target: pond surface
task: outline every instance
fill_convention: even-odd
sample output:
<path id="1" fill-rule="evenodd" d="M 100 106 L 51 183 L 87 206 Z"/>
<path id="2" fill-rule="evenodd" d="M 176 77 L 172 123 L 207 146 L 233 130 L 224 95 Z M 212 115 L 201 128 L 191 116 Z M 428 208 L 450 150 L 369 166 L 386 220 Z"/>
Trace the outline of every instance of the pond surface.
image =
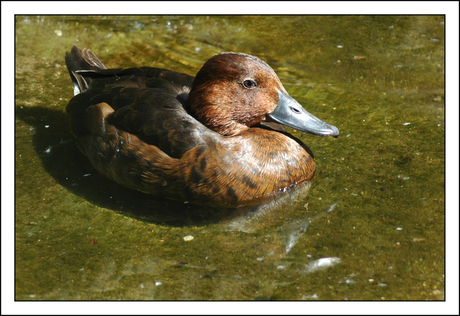
<path id="1" fill-rule="evenodd" d="M 15 188 L 15 299 L 20 300 L 443 300 L 445 295 L 445 201 L 444 16 L 147 16 L 16 16 Z M 77 148 L 69 127 L 65 107 L 74 94 L 63 57 L 73 44 L 93 51 L 109 68 L 147 66 L 171 69 L 194 75 L 209 57 L 223 51 L 237 51 L 256 55 L 273 67 L 289 93 L 314 115 L 338 127 L 340 138 L 323 138 L 287 129 L 310 146 L 315 155 L 317 171 L 307 195 L 297 197 L 278 210 L 260 218 L 243 217 L 233 221 L 214 220 L 201 222 L 181 214 L 174 203 L 156 201 L 142 194 L 128 190 L 100 176 Z M 204 208 L 196 213 L 200 219 L 214 218 L 215 211 Z M 187 222 L 176 221 L 183 215 Z"/>

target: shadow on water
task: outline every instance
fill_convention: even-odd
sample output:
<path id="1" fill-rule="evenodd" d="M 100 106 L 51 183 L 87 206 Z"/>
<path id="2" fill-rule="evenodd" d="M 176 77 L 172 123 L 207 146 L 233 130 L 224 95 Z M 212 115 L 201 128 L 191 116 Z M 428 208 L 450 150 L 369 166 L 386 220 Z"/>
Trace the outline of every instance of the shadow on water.
<path id="1" fill-rule="evenodd" d="M 61 111 L 38 107 L 16 107 L 15 111 L 16 117 L 28 124 L 34 132 L 33 140 L 33 147 L 43 164 L 44 169 L 61 185 L 73 193 L 83 198 L 94 205 L 115 211 L 126 216 L 143 221 L 173 226 L 196 225 L 200 226 L 212 223 L 225 222 L 229 230 L 237 230 L 250 231 L 262 221 L 266 224 L 268 221 L 280 218 L 282 213 L 290 212 L 298 201 L 305 197 L 310 187 L 309 183 L 290 192 L 259 204 L 234 208 L 199 206 L 154 196 L 126 188 L 104 177 L 97 172 L 86 157 L 79 151 L 69 126 L 67 114 Z"/>

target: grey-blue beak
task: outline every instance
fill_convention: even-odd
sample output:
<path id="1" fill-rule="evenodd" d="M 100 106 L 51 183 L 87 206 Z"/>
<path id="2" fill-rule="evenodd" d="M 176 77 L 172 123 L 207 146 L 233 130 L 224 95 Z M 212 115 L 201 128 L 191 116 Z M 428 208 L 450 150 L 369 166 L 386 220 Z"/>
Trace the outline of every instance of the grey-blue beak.
<path id="1" fill-rule="evenodd" d="M 272 119 L 277 122 L 301 131 L 321 136 L 330 136 L 337 137 L 339 136 L 339 132 L 338 128 L 323 121 L 313 115 L 307 111 L 295 100 L 290 96 L 278 90 L 278 104 L 274 111 L 267 115 Z"/>

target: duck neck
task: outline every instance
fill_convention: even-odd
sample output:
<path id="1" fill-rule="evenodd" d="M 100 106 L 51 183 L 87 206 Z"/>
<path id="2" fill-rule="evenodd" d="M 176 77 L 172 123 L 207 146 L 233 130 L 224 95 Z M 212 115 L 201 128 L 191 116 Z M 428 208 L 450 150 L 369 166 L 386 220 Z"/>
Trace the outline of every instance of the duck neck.
<path id="1" fill-rule="evenodd" d="M 249 129 L 248 125 L 251 126 L 264 120 L 262 119 L 256 120 L 250 124 L 245 124 L 238 122 L 241 120 L 237 117 L 233 117 L 236 115 L 237 111 L 232 112 L 228 111 L 233 108 L 232 101 L 216 91 L 212 88 L 200 88 L 191 90 L 188 101 L 189 113 L 205 126 L 214 131 L 224 136 L 232 136 L 240 134 Z"/>

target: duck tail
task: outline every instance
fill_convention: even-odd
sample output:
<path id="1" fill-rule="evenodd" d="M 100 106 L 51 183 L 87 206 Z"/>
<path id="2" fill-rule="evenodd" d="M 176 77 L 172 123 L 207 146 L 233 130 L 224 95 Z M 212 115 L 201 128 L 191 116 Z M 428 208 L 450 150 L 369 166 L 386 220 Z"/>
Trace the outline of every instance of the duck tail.
<path id="1" fill-rule="evenodd" d="M 102 69 L 108 69 L 89 49 L 81 49 L 74 45 L 71 50 L 71 52 L 67 52 L 65 58 L 66 64 L 71 78 L 74 84 L 74 96 L 89 89 L 90 83 L 91 83 L 90 76 L 85 76 L 85 74 L 89 74 L 94 73 Z"/>

